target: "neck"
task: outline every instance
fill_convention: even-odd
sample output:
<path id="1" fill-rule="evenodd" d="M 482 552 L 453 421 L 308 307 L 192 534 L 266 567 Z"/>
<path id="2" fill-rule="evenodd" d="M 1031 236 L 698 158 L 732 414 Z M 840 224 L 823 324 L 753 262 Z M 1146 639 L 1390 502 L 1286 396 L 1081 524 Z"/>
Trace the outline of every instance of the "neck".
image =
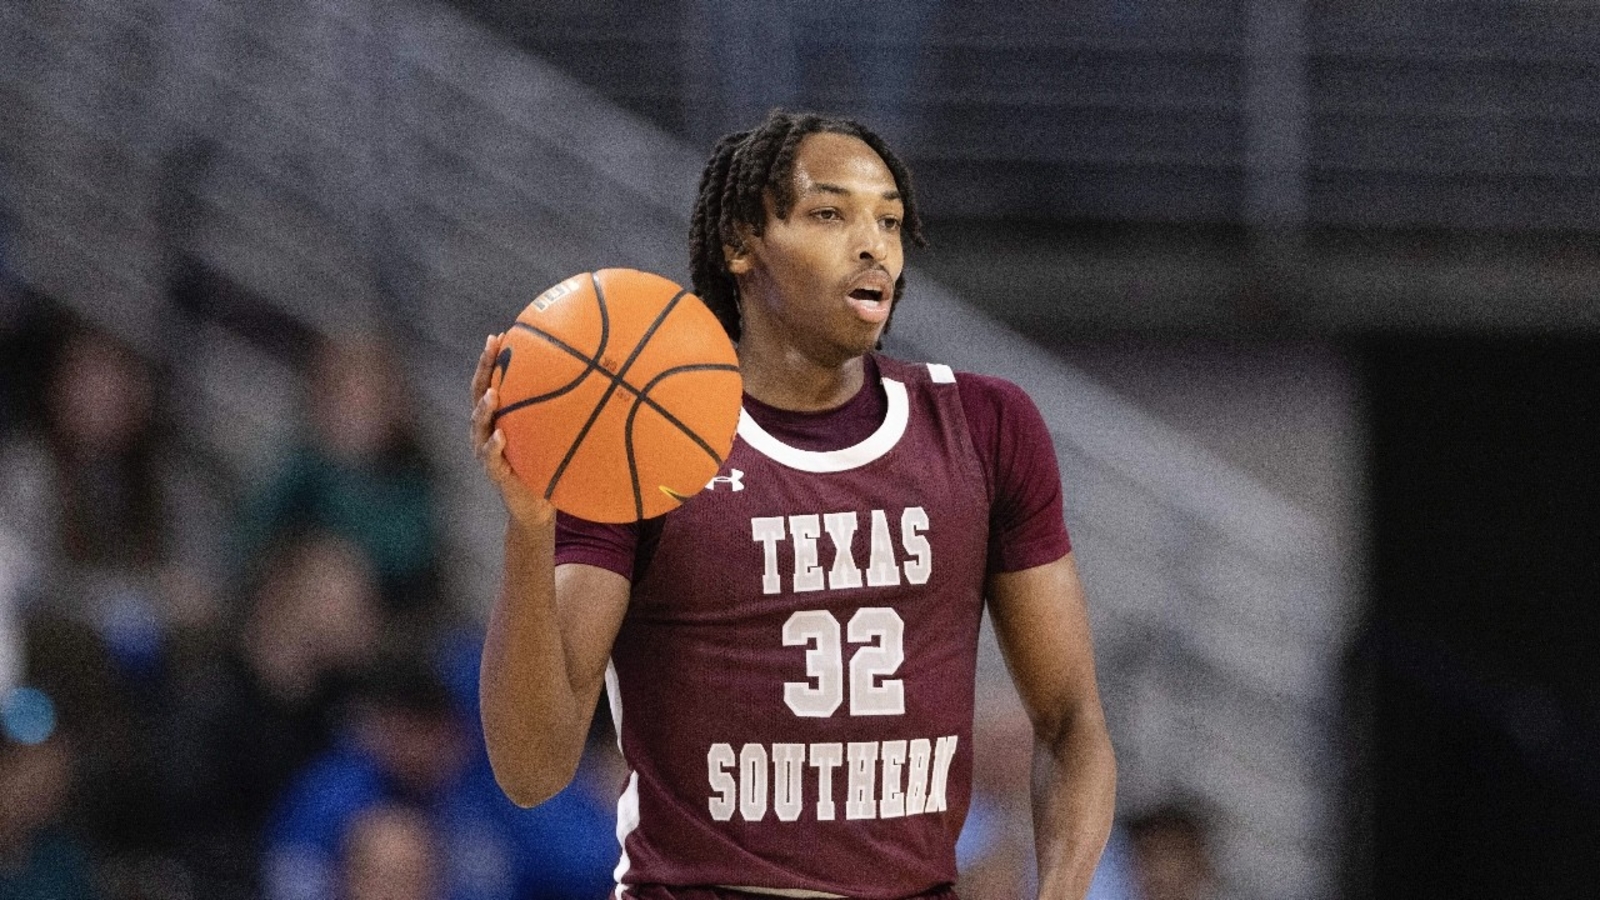
<path id="1" fill-rule="evenodd" d="M 836 408 L 853 398 L 865 382 L 862 357 L 852 357 L 836 363 L 816 360 L 792 348 L 778 351 L 752 352 L 747 342 L 741 342 L 738 351 L 744 392 L 769 406 L 790 411 L 813 412 Z"/>

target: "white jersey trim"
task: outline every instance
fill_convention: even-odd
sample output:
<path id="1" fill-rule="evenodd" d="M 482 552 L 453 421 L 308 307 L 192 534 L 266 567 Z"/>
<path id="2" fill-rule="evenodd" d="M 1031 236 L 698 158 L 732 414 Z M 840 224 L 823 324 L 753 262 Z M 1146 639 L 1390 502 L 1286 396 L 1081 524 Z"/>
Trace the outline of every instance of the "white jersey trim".
<path id="1" fill-rule="evenodd" d="M 905 385 L 895 380 L 883 377 L 882 384 L 889 404 L 884 420 L 873 434 L 854 446 L 833 451 L 810 451 L 786 445 L 765 430 L 742 408 L 737 433 L 748 445 L 769 458 L 792 469 L 814 473 L 836 473 L 858 468 L 879 459 L 895 446 L 904 434 L 909 421 L 909 403 Z"/>
<path id="2" fill-rule="evenodd" d="M 628 784 L 618 800 L 616 834 L 620 850 L 619 861 L 613 876 L 616 883 L 614 898 L 621 900 L 624 884 L 624 878 L 629 872 L 631 864 L 626 847 L 626 839 L 640 824 L 638 772 L 631 772 Z M 608 660 L 605 676 L 605 684 L 618 745 L 619 753 L 621 749 L 622 719 L 622 703 L 618 677 L 613 660 Z"/>
<path id="3" fill-rule="evenodd" d="M 608 658 L 604 680 L 614 731 L 617 736 L 617 745 L 619 754 L 622 750 L 621 738 L 622 730 L 622 702 L 621 698 L 619 680 L 613 660 Z"/>
<path id="4" fill-rule="evenodd" d="M 956 379 L 953 369 L 949 366 L 945 364 L 935 363 L 928 363 L 927 367 L 933 382 L 942 384 L 955 383 Z"/>
<path id="5" fill-rule="evenodd" d="M 614 872 L 614 880 L 616 884 L 615 896 L 620 899 L 624 886 L 624 877 L 628 874 L 631 864 L 626 848 L 626 839 L 640 825 L 639 794 L 639 781 L 637 772 L 631 772 L 627 786 L 618 801 L 618 819 L 616 833 L 621 850 L 619 862 Z"/>

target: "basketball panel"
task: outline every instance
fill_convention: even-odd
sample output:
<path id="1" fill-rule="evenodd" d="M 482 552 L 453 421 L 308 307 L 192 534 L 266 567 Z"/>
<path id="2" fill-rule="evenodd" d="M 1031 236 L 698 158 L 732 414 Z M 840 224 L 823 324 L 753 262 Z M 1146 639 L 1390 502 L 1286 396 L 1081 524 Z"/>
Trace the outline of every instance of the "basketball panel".
<path id="1" fill-rule="evenodd" d="M 701 300 L 691 294 L 680 299 L 648 342 L 639 351 L 635 362 L 628 370 L 627 381 L 642 390 L 657 374 L 686 365 L 709 365 L 738 366 L 736 353 L 722 326 Z"/>
<path id="2" fill-rule="evenodd" d="M 570 358 L 581 360 L 596 359 L 610 347 L 609 324 L 596 298 L 593 278 L 590 273 L 583 273 L 564 280 L 539 295 L 520 312 L 515 322 L 524 328 L 513 327 L 507 334 L 539 335 L 552 352 L 564 353 Z"/>
<path id="3" fill-rule="evenodd" d="M 573 390 L 584 380 L 593 376 L 586 361 L 558 347 L 545 338 L 514 326 L 504 337 L 492 384 L 497 390 L 498 412 L 503 416 L 505 411 L 527 401 L 555 396 Z"/>
<path id="4" fill-rule="evenodd" d="M 596 273 L 612 329 L 602 364 L 611 372 L 618 372 L 628 364 L 642 339 L 660 330 L 662 313 L 684 290 L 672 281 L 654 274 L 630 269 L 603 269 Z M 674 309 L 684 301 L 679 300 Z"/>
<path id="5" fill-rule="evenodd" d="M 690 437 L 708 445 L 718 459 L 726 458 L 732 447 L 739 418 L 742 395 L 742 384 L 738 371 L 729 369 L 704 369 L 687 367 L 664 372 L 652 381 L 645 395 L 651 403 L 660 410 L 656 415 L 676 424 Z"/>
<path id="6" fill-rule="evenodd" d="M 577 443 L 559 474 L 550 499 L 561 510 L 588 520 L 607 523 L 633 522 L 638 518 L 625 443 L 625 428 L 632 397 L 628 392 L 619 390 L 613 392 L 587 431 Z"/>
<path id="7" fill-rule="evenodd" d="M 572 390 L 552 399 L 521 407 L 501 415 L 496 424 L 506 435 L 505 455 L 515 474 L 535 493 L 545 496 L 552 478 L 573 445 L 591 413 L 610 385 L 610 380 L 591 373 Z"/>

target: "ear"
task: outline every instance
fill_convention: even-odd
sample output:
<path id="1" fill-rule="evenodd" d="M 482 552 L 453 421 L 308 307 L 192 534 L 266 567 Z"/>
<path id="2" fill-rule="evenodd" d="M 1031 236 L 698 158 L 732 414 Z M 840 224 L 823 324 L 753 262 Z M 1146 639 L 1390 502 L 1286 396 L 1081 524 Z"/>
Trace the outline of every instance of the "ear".
<path id="1" fill-rule="evenodd" d="M 730 274 L 737 276 L 748 274 L 753 266 L 753 245 L 759 238 L 749 226 L 742 224 L 735 226 L 738 244 L 723 244 L 722 250 L 726 266 Z"/>

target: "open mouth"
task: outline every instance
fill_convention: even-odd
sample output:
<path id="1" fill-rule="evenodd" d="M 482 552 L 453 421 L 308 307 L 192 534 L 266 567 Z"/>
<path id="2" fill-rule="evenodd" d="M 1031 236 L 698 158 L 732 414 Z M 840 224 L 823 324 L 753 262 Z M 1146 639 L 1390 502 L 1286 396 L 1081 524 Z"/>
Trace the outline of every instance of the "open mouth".
<path id="1" fill-rule="evenodd" d="M 851 306 L 860 318 L 870 323 L 881 323 L 887 319 L 891 305 L 885 291 L 876 288 L 862 287 L 850 291 L 848 295 Z"/>

